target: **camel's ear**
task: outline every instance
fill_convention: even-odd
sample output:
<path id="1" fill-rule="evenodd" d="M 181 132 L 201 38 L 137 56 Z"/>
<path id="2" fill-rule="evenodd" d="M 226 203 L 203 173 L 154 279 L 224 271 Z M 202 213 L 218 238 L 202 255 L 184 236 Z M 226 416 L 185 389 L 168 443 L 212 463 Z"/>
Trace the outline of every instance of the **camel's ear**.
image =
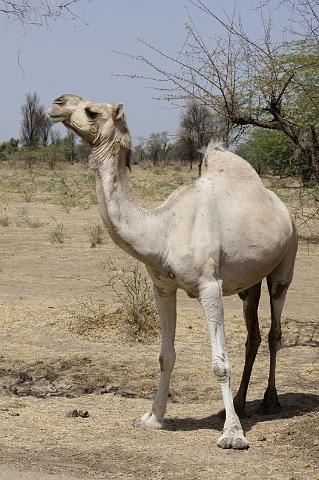
<path id="1" fill-rule="evenodd" d="M 124 117 L 124 115 L 123 104 L 116 104 L 112 105 L 112 114 L 114 122 L 116 120 L 123 119 Z"/>

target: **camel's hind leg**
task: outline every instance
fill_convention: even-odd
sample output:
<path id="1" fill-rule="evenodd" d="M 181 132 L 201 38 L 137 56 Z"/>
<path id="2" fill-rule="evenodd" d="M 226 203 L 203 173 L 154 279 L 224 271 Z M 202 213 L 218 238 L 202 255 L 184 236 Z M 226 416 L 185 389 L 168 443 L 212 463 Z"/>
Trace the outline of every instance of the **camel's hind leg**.
<path id="1" fill-rule="evenodd" d="M 258 314 L 257 314 L 260 296 L 261 286 L 261 282 L 238 294 L 243 301 L 243 312 L 247 330 L 247 338 L 245 346 L 246 347 L 245 358 L 245 363 L 240 386 L 238 391 L 234 399 L 235 410 L 239 416 L 245 416 L 245 409 L 246 397 L 251 374 L 256 355 L 261 341 L 258 319 Z"/>
<path id="2" fill-rule="evenodd" d="M 295 244 L 281 264 L 271 273 L 267 277 L 267 282 L 270 299 L 271 315 L 271 327 L 269 332 L 268 339 L 270 354 L 270 363 L 268 385 L 262 403 L 256 412 L 264 414 L 275 413 L 281 409 L 277 394 L 275 383 L 276 357 L 281 344 L 281 339 L 282 335 L 281 328 L 281 315 L 285 300 L 288 288 L 292 280 L 295 257 L 297 248 L 297 244 Z"/>

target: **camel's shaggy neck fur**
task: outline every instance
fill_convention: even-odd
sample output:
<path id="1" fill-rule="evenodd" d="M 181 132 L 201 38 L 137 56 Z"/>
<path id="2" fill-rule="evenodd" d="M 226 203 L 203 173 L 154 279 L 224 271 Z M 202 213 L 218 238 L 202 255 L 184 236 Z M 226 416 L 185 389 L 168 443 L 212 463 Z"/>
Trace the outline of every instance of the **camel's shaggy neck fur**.
<path id="1" fill-rule="evenodd" d="M 90 158 L 90 164 L 96 165 L 97 169 L 97 191 L 100 209 L 102 217 L 112 239 L 134 257 L 139 258 L 150 255 L 152 248 L 147 240 L 148 236 L 147 232 L 151 229 L 155 229 L 155 222 L 153 216 L 143 208 L 135 202 L 130 192 L 128 184 L 127 171 L 128 158 L 131 153 L 131 144 L 127 141 L 129 137 L 128 133 L 118 132 L 111 141 L 102 142 L 97 146 L 93 146 Z M 145 238 L 141 242 L 140 233 L 141 229 L 145 234 Z"/>

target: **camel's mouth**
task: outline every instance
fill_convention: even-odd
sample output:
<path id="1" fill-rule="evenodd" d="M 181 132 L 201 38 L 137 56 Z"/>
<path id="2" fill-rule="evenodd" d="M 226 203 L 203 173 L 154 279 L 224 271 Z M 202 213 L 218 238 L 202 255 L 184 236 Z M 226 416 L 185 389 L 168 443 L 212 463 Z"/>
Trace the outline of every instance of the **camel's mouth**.
<path id="1" fill-rule="evenodd" d="M 55 123 L 60 122 L 62 122 L 66 119 L 61 115 L 53 115 L 49 113 L 48 114 L 51 120 Z"/>
<path id="2" fill-rule="evenodd" d="M 49 108 L 47 112 L 50 118 L 54 123 L 61 122 L 65 121 L 70 116 L 70 112 L 64 111 L 62 110 L 60 106 L 52 104 Z"/>

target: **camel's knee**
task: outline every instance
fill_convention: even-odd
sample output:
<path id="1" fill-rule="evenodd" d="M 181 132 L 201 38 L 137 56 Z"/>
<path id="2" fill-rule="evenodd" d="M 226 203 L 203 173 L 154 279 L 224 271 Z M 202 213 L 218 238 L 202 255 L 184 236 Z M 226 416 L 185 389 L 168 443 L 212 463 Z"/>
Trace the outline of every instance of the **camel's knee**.
<path id="1" fill-rule="evenodd" d="M 161 372 L 171 372 L 173 368 L 175 363 L 176 357 L 175 351 L 169 351 L 165 352 L 162 352 L 159 357 L 160 368 Z"/>
<path id="2" fill-rule="evenodd" d="M 261 342 L 261 337 L 260 332 L 256 330 L 256 331 L 251 332 L 248 334 L 245 346 L 246 346 L 246 350 L 257 352 Z"/>
<path id="3" fill-rule="evenodd" d="M 220 384 L 221 383 L 225 383 L 229 380 L 231 372 L 229 365 L 223 360 L 219 357 L 214 357 L 212 362 L 213 370 L 213 371 L 217 378 Z"/>
<path id="4" fill-rule="evenodd" d="M 285 295 L 289 286 L 289 282 L 287 280 L 283 280 L 281 281 L 276 281 L 272 284 L 270 293 L 271 297 L 272 300 L 276 300 L 281 298 L 284 293 Z"/>

